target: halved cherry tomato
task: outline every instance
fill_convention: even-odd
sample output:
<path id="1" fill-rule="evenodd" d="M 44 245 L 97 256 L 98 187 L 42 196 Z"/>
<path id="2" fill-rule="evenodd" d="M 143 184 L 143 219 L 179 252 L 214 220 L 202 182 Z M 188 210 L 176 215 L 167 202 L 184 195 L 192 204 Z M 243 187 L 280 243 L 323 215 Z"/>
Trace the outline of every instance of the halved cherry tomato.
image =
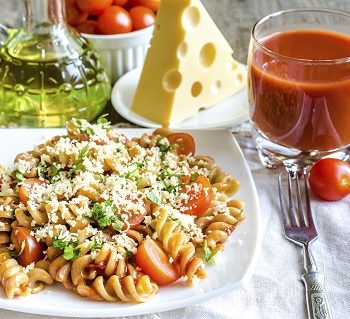
<path id="1" fill-rule="evenodd" d="M 107 8 L 112 5 L 113 1 L 114 0 L 77 0 L 76 2 L 79 8 L 84 11 L 90 13 L 88 14 L 96 15 L 101 13 Z"/>
<path id="2" fill-rule="evenodd" d="M 38 242 L 30 233 L 30 229 L 25 227 L 16 227 L 12 230 L 11 239 L 13 244 L 14 244 L 16 252 L 19 254 L 16 259 L 21 266 L 26 266 L 32 263 L 40 260 L 44 258 L 44 254 L 45 246 L 42 242 Z"/>
<path id="3" fill-rule="evenodd" d="M 178 155 L 188 155 L 192 154 L 192 156 L 195 152 L 195 142 L 192 136 L 189 134 L 181 132 L 182 133 L 173 133 L 167 136 L 167 138 L 170 144 L 174 144 L 177 145 L 176 151 Z"/>
<path id="4" fill-rule="evenodd" d="M 75 26 L 84 22 L 88 19 L 88 13 L 81 10 L 78 7 L 75 0 L 67 0 L 65 1 L 66 9 L 66 16 L 68 24 L 72 26 Z"/>
<path id="5" fill-rule="evenodd" d="M 99 16 L 98 21 L 98 26 L 100 31 L 105 34 L 117 34 L 126 33 L 132 31 L 132 22 L 129 13 L 123 8 L 119 6 L 110 6 Z"/>
<path id="6" fill-rule="evenodd" d="M 204 176 L 199 175 L 194 181 L 190 182 L 190 178 L 186 177 L 182 178 L 184 182 L 181 192 L 190 195 L 188 199 L 183 201 L 182 204 L 186 209 L 183 213 L 191 215 L 200 216 L 210 207 L 214 195 L 210 181 Z"/>
<path id="7" fill-rule="evenodd" d="M 41 184 L 45 183 L 43 181 L 36 178 L 27 178 L 22 184 L 19 189 L 19 199 L 22 203 L 27 204 L 28 199 L 30 190 L 32 189 L 34 184 Z"/>
<path id="8" fill-rule="evenodd" d="M 159 9 L 160 4 L 161 0 L 139 0 L 141 4 L 149 8 L 155 12 Z"/>
<path id="9" fill-rule="evenodd" d="M 151 239 L 145 239 L 138 248 L 135 257 L 136 265 L 141 268 L 143 273 L 147 274 L 151 279 L 153 281 L 159 285 L 167 285 L 172 283 L 179 279 L 180 275 L 177 273 L 173 264 L 169 262 L 169 258 L 163 250 L 157 243 L 157 242 Z"/>
<path id="10" fill-rule="evenodd" d="M 132 21 L 133 29 L 134 30 L 139 30 L 151 25 L 154 24 L 155 20 L 155 15 L 153 11 L 147 7 L 143 6 L 137 6 L 130 9 L 129 12 Z"/>
<path id="11" fill-rule="evenodd" d="M 318 196 L 322 199 L 329 201 L 333 201 L 338 200 L 342 198 L 350 193 L 350 165 L 347 163 L 338 159 L 330 158 L 326 158 L 320 160 L 314 164 L 310 171 L 309 178 L 309 182 L 311 190 Z"/>
<path id="12" fill-rule="evenodd" d="M 93 20 L 87 20 L 84 22 L 76 25 L 76 27 L 77 31 L 81 33 L 94 34 L 98 33 L 98 26 L 97 21 Z"/>

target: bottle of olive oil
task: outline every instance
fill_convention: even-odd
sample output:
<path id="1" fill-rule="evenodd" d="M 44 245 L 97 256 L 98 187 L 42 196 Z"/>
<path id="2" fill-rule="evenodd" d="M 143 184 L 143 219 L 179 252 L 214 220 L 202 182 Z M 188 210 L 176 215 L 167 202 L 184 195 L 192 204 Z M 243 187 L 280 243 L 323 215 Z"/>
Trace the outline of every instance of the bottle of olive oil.
<path id="1" fill-rule="evenodd" d="M 109 99 L 111 87 L 107 73 L 97 53 L 86 40 L 66 25 L 64 15 L 64 0 L 24 0 L 26 6 L 25 27 L 21 29 L 7 29 L 8 36 L 0 48 L 0 125 L 13 125 L 31 127 L 56 127 L 63 126 L 67 120 L 73 117 L 91 120 L 100 113 Z"/>

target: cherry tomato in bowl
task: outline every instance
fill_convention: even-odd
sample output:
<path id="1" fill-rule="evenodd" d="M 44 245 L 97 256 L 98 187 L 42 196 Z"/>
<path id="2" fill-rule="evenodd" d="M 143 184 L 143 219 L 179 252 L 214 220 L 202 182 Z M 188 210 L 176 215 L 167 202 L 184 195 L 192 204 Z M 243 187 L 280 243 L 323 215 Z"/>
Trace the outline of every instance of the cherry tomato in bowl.
<path id="1" fill-rule="evenodd" d="M 114 0 L 76 0 L 77 6 L 83 11 L 93 15 L 97 15 L 101 13 L 107 8 L 112 5 L 113 1 Z"/>
<path id="2" fill-rule="evenodd" d="M 110 6 L 99 16 L 98 21 L 98 27 L 100 31 L 104 34 L 118 34 L 127 33 L 132 31 L 132 23 L 130 15 L 125 9 L 120 6 Z"/>
<path id="3" fill-rule="evenodd" d="M 132 22 L 133 29 L 134 31 L 142 29 L 155 23 L 155 15 L 153 11 L 147 7 L 143 6 L 137 6 L 130 9 L 129 12 Z"/>
<path id="4" fill-rule="evenodd" d="M 310 187 L 314 194 L 315 194 L 322 199 L 328 201 L 335 201 L 340 199 L 344 197 L 350 193 L 350 165 L 347 163 L 338 159 L 330 158 L 326 158 L 320 160 L 314 164 L 310 171 L 309 178 L 309 183 Z"/>
<path id="5" fill-rule="evenodd" d="M 170 284 L 174 282 L 180 278 L 180 275 L 176 272 L 175 267 L 171 262 L 170 264 L 169 258 L 160 246 L 152 239 L 145 239 L 138 248 L 135 257 L 136 265 L 141 268 L 143 273 L 144 273 L 150 277 L 152 281 L 161 286 Z"/>
<path id="6" fill-rule="evenodd" d="M 11 240 L 15 247 L 15 250 L 18 255 L 16 259 L 21 266 L 26 266 L 32 263 L 40 260 L 44 258 L 44 252 L 45 248 L 43 243 L 36 240 L 34 236 L 30 235 L 30 229 L 25 227 L 15 227 L 12 231 Z"/>
<path id="7" fill-rule="evenodd" d="M 159 8 L 161 0 L 139 0 L 139 1 L 142 5 L 146 6 L 152 10 L 156 12 Z"/>

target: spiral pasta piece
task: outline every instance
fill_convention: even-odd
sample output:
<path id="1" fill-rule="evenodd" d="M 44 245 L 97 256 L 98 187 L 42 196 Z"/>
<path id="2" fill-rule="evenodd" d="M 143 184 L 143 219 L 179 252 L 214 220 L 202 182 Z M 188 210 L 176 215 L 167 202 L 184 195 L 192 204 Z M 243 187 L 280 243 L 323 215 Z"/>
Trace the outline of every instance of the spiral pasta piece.
<path id="1" fill-rule="evenodd" d="M 28 286 L 31 290 L 31 293 L 34 294 L 39 292 L 44 289 L 45 284 L 50 285 L 54 284 L 53 283 L 53 279 L 48 272 L 40 268 L 34 268 L 29 270 L 28 275 L 29 280 L 28 282 Z"/>
<path id="2" fill-rule="evenodd" d="M 2 252 L 4 253 L 0 253 L 0 280 L 8 298 L 13 298 L 16 296 L 25 296 L 31 294 L 31 289 L 28 285 L 29 281 L 28 275 L 24 272 L 24 268 L 18 264 L 16 260 L 10 257 L 10 255 L 6 252 Z"/>
<path id="3" fill-rule="evenodd" d="M 164 249 L 173 259 L 178 267 L 178 272 L 183 276 L 187 276 L 187 280 L 189 284 L 192 284 L 196 277 L 202 279 L 206 278 L 206 273 L 203 260 L 195 255 L 196 250 L 194 245 L 184 233 L 179 228 L 179 224 L 175 221 L 168 219 L 168 214 L 166 210 L 161 207 L 158 212 L 159 213 L 155 221 L 154 229 L 157 235 L 157 239 L 161 242 Z"/>
<path id="4" fill-rule="evenodd" d="M 0 247 L 3 246 L 8 245 L 10 242 L 10 236 L 12 229 L 11 224 L 14 218 L 13 207 L 13 205 L 16 200 L 14 197 L 7 196 L 9 197 L 0 197 Z"/>

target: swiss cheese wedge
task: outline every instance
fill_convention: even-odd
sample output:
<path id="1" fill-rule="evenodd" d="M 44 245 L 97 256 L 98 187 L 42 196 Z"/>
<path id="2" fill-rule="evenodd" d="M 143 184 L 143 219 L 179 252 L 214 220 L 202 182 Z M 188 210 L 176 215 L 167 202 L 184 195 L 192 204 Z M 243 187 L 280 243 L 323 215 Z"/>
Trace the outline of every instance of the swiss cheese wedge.
<path id="1" fill-rule="evenodd" d="M 160 8 L 157 14 L 155 29 L 132 105 L 132 111 L 150 120 L 165 126 L 177 124 L 194 115 L 202 108 L 207 108 L 227 98 L 242 89 L 246 84 L 246 70 L 232 56 L 232 49 L 223 36 L 211 18 L 200 0 L 162 0 Z"/>

